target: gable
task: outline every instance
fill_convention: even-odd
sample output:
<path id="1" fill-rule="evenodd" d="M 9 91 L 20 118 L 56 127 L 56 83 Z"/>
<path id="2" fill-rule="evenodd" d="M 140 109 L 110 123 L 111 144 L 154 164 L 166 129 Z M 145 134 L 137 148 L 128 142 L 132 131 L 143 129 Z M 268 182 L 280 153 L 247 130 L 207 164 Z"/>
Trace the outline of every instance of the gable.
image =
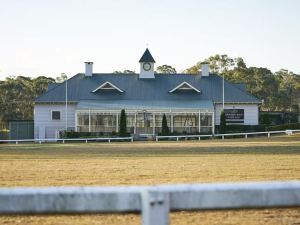
<path id="1" fill-rule="evenodd" d="M 170 89 L 169 93 L 173 93 L 175 91 L 194 91 L 198 93 L 201 93 L 201 91 L 190 84 L 187 82 L 185 81 L 181 83 L 177 86 L 171 90 Z"/>
<path id="2" fill-rule="evenodd" d="M 107 81 L 105 82 L 98 87 L 92 91 L 94 93 L 100 90 L 115 90 L 122 93 L 125 92 L 119 88 L 115 85 L 108 81 Z"/>

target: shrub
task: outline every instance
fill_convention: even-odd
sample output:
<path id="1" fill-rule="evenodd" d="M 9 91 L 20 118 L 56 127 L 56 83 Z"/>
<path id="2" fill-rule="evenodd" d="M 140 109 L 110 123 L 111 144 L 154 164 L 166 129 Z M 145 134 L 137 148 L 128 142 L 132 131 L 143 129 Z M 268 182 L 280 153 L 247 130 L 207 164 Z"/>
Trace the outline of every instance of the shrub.
<path id="1" fill-rule="evenodd" d="M 5 130 L 7 129 L 3 130 L 0 130 L 0 140 L 8 140 L 9 138 L 9 130 Z"/>
<path id="2" fill-rule="evenodd" d="M 61 138 L 89 138 L 106 137 L 116 137 L 118 133 L 114 131 L 112 132 L 105 133 L 101 132 L 79 132 L 71 131 L 65 132 L 63 131 L 59 134 L 61 134 Z"/>
<path id="3" fill-rule="evenodd" d="M 79 138 L 80 136 L 80 132 L 70 131 L 64 132 L 66 131 L 62 131 L 60 134 L 60 137 L 63 138 Z"/>
<path id="4" fill-rule="evenodd" d="M 167 123 L 167 119 L 165 114 L 163 114 L 162 123 L 162 135 L 165 136 L 169 135 L 170 131 L 169 133 L 169 128 Z"/>
<path id="5" fill-rule="evenodd" d="M 220 133 L 225 134 L 226 132 L 226 118 L 224 110 L 222 110 L 220 117 Z"/>
<path id="6" fill-rule="evenodd" d="M 300 123 L 292 123 L 288 124 L 285 124 L 273 126 L 266 127 L 266 130 L 269 131 L 277 131 L 290 129 L 294 130 L 292 129 L 300 129 Z"/>
<path id="7" fill-rule="evenodd" d="M 127 125 L 126 118 L 126 114 L 124 109 L 121 110 L 120 120 L 119 129 L 119 133 L 120 137 L 125 137 L 129 136 L 127 132 Z"/>
<path id="8" fill-rule="evenodd" d="M 266 129 L 265 125 L 227 125 L 226 128 L 226 132 L 229 133 L 239 133 L 256 132 L 262 132 L 266 130 Z M 216 126 L 215 128 L 216 133 L 221 133 L 220 130 L 220 126 Z"/>

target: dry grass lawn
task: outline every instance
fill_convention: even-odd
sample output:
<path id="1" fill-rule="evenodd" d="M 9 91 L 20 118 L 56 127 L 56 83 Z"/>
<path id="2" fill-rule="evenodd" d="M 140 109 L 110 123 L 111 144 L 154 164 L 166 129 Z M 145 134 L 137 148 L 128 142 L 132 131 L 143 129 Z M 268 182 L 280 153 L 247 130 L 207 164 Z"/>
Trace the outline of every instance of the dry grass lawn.
<path id="1" fill-rule="evenodd" d="M 245 139 L 217 140 L 178 142 L 140 142 L 130 143 L 46 144 L 21 144 L 17 145 L 11 144 L 0 144 L 0 187 L 27 186 L 54 186 L 77 185 L 148 185 L 172 183 L 224 182 L 249 181 L 282 180 L 300 179 L 300 136 L 291 136 L 289 137 L 274 137 L 270 139 L 262 138 Z M 293 209 L 243 210 L 226 211 L 180 212 L 171 214 L 171 224 L 280 224 L 300 225 L 300 208 Z M 95 215 L 29 216 L 0 216 L 0 224 L 95 224 L 140 224 L 140 219 L 139 215 L 130 214 L 128 215 Z"/>

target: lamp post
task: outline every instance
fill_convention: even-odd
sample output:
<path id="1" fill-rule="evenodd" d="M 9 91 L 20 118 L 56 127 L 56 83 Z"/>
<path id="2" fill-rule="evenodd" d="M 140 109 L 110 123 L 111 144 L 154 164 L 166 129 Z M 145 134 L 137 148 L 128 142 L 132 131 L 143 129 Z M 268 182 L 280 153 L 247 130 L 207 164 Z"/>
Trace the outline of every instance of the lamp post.
<path id="1" fill-rule="evenodd" d="M 67 133 L 68 124 L 67 119 L 68 119 L 67 112 L 68 108 L 67 104 L 68 98 L 67 100 L 68 96 L 67 94 L 68 90 L 67 81 L 68 80 L 66 77 L 65 84 L 66 85 L 65 92 L 66 90 L 65 97 L 65 125 L 66 127 L 65 128 Z"/>
<path id="2" fill-rule="evenodd" d="M 222 64 L 223 63 L 219 62 L 219 75 L 222 76 L 222 106 L 224 111 L 225 105 L 225 87 L 224 74 L 222 74 Z"/>
<path id="3" fill-rule="evenodd" d="M 223 91 L 222 96 L 223 94 L 222 98 L 224 99 L 222 99 L 223 109 L 223 111 L 225 107 L 224 106 L 225 93 L 224 82 L 224 73 L 223 75 L 222 88 L 222 93 Z"/>

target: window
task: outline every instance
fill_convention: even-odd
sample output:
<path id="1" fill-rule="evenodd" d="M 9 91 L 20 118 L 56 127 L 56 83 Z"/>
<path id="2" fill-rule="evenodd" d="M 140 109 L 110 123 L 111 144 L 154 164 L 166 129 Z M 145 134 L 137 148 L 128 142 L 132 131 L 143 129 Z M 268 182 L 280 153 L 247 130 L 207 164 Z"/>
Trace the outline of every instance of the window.
<path id="1" fill-rule="evenodd" d="M 51 115 L 52 120 L 60 120 L 61 118 L 61 112 L 59 111 L 52 111 L 52 117 Z"/>

